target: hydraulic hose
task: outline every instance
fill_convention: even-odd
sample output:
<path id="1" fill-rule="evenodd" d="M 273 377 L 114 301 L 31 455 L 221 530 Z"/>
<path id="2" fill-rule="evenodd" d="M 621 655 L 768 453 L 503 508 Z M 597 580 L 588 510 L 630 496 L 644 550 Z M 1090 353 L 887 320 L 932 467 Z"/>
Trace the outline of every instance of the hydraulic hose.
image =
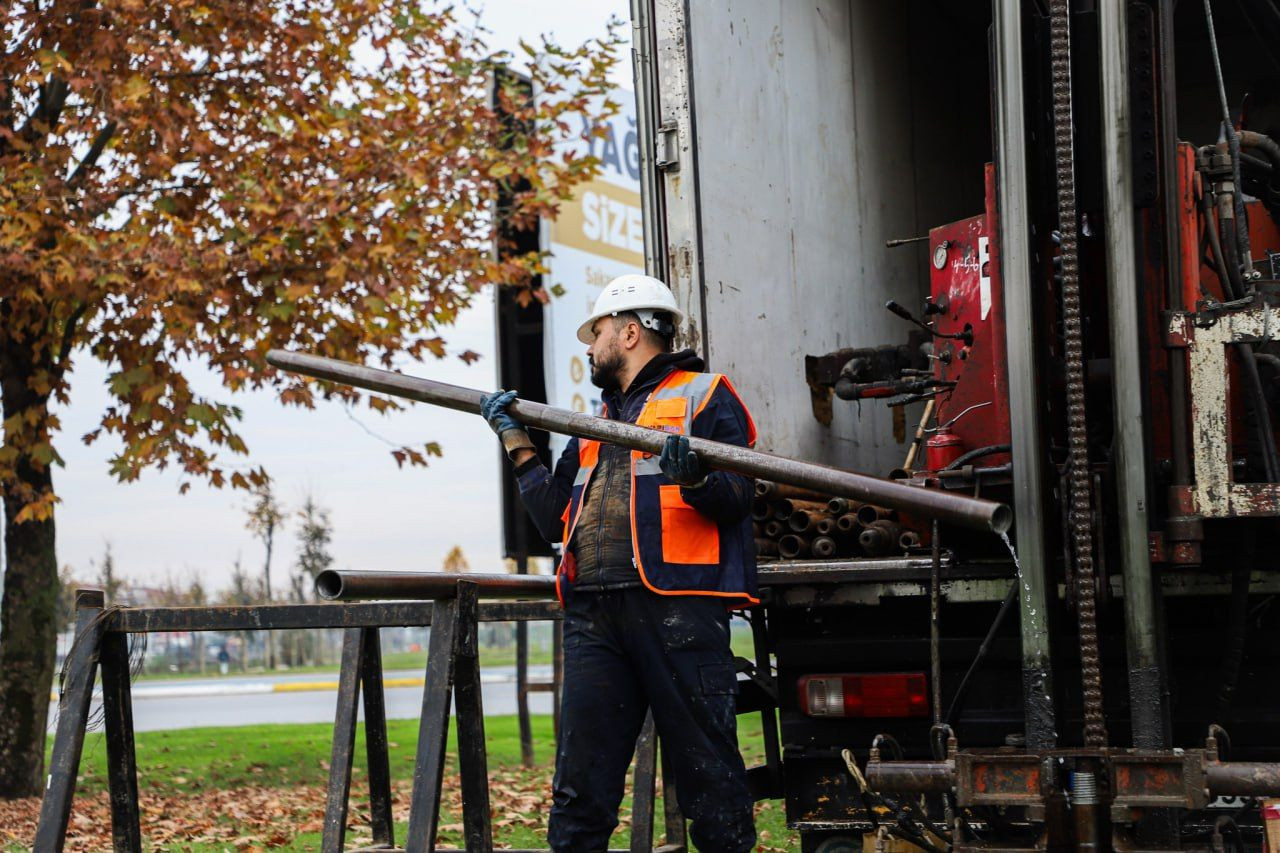
<path id="1" fill-rule="evenodd" d="M 1237 131 L 1237 137 L 1242 148 L 1254 149 L 1264 154 L 1273 167 L 1273 174 L 1280 174 L 1280 144 L 1262 133 L 1246 130 Z"/>
<path id="2" fill-rule="evenodd" d="M 1237 349 L 1241 356 L 1241 362 L 1256 434 L 1266 482 L 1274 483 L 1280 481 L 1280 459 L 1277 455 L 1273 428 L 1262 385 L 1255 354 L 1250 344 L 1240 344 Z M 1231 221 L 1219 216 L 1220 241 L 1227 276 L 1223 286 L 1230 285 L 1228 293 L 1231 300 L 1243 298 L 1247 292 L 1240 274 L 1241 262 L 1235 251 L 1237 232 Z"/>
<path id="3" fill-rule="evenodd" d="M 965 453 L 945 466 L 941 471 L 949 471 L 958 469 L 968 464 L 974 460 L 999 453 L 1006 453 L 1011 451 L 1011 445 L 1006 443 L 981 447 Z"/>
<path id="4" fill-rule="evenodd" d="M 1230 113 L 1220 59 L 1210 0 L 1204 0 L 1204 8 L 1210 48 L 1215 72 L 1224 132 L 1226 136 L 1232 164 L 1232 176 L 1237 191 L 1232 200 L 1237 220 L 1241 220 L 1236 235 L 1235 251 L 1245 256 L 1246 269 L 1253 269 L 1249 256 L 1248 227 L 1242 198 L 1239 192 L 1241 184 L 1240 150 L 1241 144 L 1240 135 L 1235 129 Z"/>
<path id="5" fill-rule="evenodd" d="M 1268 482 L 1280 482 L 1280 460 L 1277 456 L 1274 435 L 1254 351 L 1249 344 L 1240 344 L 1236 348 L 1240 355 L 1245 377 L 1248 407 L 1252 413 L 1265 477 Z M 1234 234 L 1230 233 L 1222 217 L 1218 217 L 1218 228 L 1206 227 L 1206 233 L 1214 261 L 1220 270 L 1219 278 L 1228 302 L 1244 297 L 1244 285 L 1234 251 Z M 1212 207 L 1207 194 L 1202 194 L 1198 205 L 1207 224 L 1213 220 Z"/>

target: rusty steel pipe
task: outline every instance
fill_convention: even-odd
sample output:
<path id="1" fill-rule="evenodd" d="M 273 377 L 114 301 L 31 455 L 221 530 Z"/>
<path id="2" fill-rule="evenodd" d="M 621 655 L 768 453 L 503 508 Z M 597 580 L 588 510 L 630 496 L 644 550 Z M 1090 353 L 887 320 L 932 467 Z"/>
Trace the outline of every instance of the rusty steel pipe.
<path id="1" fill-rule="evenodd" d="M 830 518 L 824 513 L 820 514 L 807 510 L 796 510 L 788 518 L 788 524 L 793 532 L 806 532 L 814 530 L 821 520 L 825 520 Z"/>
<path id="2" fill-rule="evenodd" d="M 870 789 L 879 792 L 919 794 L 950 792 L 954 788 L 955 769 L 951 764 L 944 762 L 884 762 L 872 761 L 867 764 L 865 775 Z"/>
<path id="3" fill-rule="evenodd" d="M 778 517 L 788 519 L 796 513 L 807 513 L 817 516 L 828 514 L 826 501 L 811 501 L 791 498 L 778 501 L 776 505 L 778 509 Z"/>
<path id="4" fill-rule="evenodd" d="M 1280 797 L 1280 763 L 1244 762 L 1227 762 L 1225 763 L 1210 763 L 1205 766 L 1207 785 L 1211 795 L 1217 796 Z"/>
<path id="5" fill-rule="evenodd" d="M 837 517 L 849 513 L 856 512 L 860 505 L 856 501 L 852 501 L 844 498 L 833 498 L 828 501 L 827 510 L 831 515 Z"/>
<path id="6" fill-rule="evenodd" d="M 864 528 L 859 536 L 859 543 L 870 556 L 884 556 L 899 548 L 899 540 L 901 533 L 899 526 L 893 522 L 882 520 L 876 521 Z"/>
<path id="7" fill-rule="evenodd" d="M 811 552 L 814 557 L 823 558 L 828 558 L 834 556 L 837 548 L 836 543 L 832 538 L 825 536 L 818 536 L 812 540 L 811 547 Z"/>
<path id="8" fill-rule="evenodd" d="M 809 554 L 811 541 L 809 537 L 797 534 L 786 534 L 778 540 L 778 554 L 785 559 L 792 559 Z"/>
<path id="9" fill-rule="evenodd" d="M 894 516 L 892 511 L 884 507 L 868 505 L 860 506 L 856 511 L 856 517 L 860 525 L 864 527 L 868 526 L 877 521 L 893 520 Z"/>
<path id="10" fill-rule="evenodd" d="M 858 530 L 861 526 L 856 514 L 852 513 L 848 513 L 839 517 L 836 521 L 837 529 L 842 532 L 847 533 L 852 533 Z"/>
<path id="11" fill-rule="evenodd" d="M 756 495 L 761 498 L 772 501 L 790 499 L 825 502 L 829 496 L 818 493 L 806 488 L 764 480 L 758 480 L 755 484 Z"/>
<path id="12" fill-rule="evenodd" d="M 316 595 L 326 600 L 393 599 L 436 600 L 456 598 L 458 582 L 470 582 L 478 585 L 478 594 L 481 599 L 504 598 L 546 599 L 555 597 L 555 578 L 551 576 L 433 572 L 403 572 L 326 570 L 317 575 L 315 585 Z"/>
<path id="13" fill-rule="evenodd" d="M 810 491 L 824 501 L 835 496 L 902 510 L 913 515 L 995 533 L 1007 532 L 1012 522 L 1012 512 L 1005 504 L 904 484 L 813 463 L 805 462 L 697 437 L 689 437 L 690 446 L 707 466 Z M 470 413 L 478 413 L 483 392 L 329 358 L 271 349 L 266 361 L 280 369 Z M 662 451 L 669 433 L 626 423 L 568 411 L 525 400 L 514 400 L 507 411 L 528 426 L 658 454 Z"/>

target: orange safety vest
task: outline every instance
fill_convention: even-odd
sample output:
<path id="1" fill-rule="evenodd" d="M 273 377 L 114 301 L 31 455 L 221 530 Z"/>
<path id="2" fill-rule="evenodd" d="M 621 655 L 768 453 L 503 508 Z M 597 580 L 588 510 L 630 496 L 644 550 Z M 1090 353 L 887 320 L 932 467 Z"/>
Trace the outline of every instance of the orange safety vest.
<path id="1" fill-rule="evenodd" d="M 722 526 L 683 501 L 681 486 L 669 480 L 661 471 L 655 454 L 632 450 L 630 458 L 631 494 L 630 509 L 634 565 L 644 586 L 654 593 L 665 595 L 708 595 L 755 604 L 755 546 L 749 519 Z M 725 376 L 676 369 L 669 373 L 650 395 L 635 423 L 674 434 L 694 435 L 694 425 L 718 386 L 722 385 L 741 401 Z M 579 438 L 578 467 L 568 504 L 563 515 L 563 557 L 557 572 L 557 592 L 563 605 L 566 586 L 574 581 L 574 557 L 569 547 L 599 453 L 600 441 Z M 744 405 L 748 432 L 748 447 L 755 444 L 757 430 Z"/>

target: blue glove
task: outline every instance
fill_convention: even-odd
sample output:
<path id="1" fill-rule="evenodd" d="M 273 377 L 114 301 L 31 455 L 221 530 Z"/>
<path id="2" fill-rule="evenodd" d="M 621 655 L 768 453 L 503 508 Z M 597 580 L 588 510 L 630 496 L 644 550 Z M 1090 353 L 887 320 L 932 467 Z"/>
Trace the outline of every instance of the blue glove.
<path id="1" fill-rule="evenodd" d="M 659 460 L 660 470 L 672 481 L 686 487 L 695 488 L 702 486 L 706 480 L 708 471 L 700 461 L 695 451 L 691 450 L 688 437 L 671 434 L 667 439 Z"/>
<path id="2" fill-rule="evenodd" d="M 482 416 L 493 430 L 499 436 L 510 430 L 519 430 L 523 429 L 522 425 L 506 411 L 507 406 L 517 397 L 517 392 L 499 390 L 482 397 L 480 411 Z"/>

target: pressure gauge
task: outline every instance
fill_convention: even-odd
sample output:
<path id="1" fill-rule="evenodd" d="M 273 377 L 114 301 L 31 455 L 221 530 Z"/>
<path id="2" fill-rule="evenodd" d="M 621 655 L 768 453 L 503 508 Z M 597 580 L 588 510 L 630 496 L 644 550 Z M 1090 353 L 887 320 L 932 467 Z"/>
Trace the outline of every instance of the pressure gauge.
<path id="1" fill-rule="evenodd" d="M 943 241 L 935 247 L 933 254 L 933 264 L 936 269 L 941 270 L 945 268 L 947 261 L 949 242 Z"/>

